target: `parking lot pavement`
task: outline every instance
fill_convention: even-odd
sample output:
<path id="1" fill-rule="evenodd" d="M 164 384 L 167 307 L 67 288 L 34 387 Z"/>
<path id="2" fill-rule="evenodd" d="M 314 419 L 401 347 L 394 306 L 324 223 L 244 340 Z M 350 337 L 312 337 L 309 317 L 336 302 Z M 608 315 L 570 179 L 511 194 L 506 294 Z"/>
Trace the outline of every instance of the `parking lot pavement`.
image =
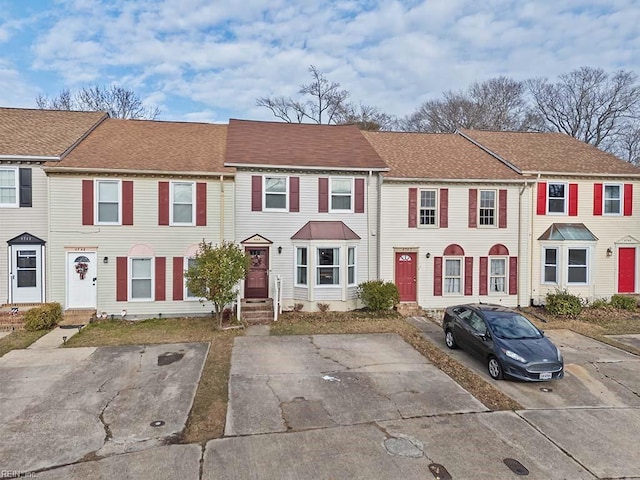
<path id="1" fill-rule="evenodd" d="M 318 478 L 387 479 L 401 478 L 406 479 L 446 478 L 461 479 L 489 478 L 498 480 L 518 477 L 505 463 L 505 459 L 513 459 L 526 469 L 530 479 L 568 478 L 573 479 L 593 479 L 593 476 L 513 412 L 485 412 L 415 418 L 298 432 L 237 437 L 209 441 L 206 447 L 203 466 L 203 480 L 259 478 L 270 479 L 314 479 Z M 436 464 L 442 466 L 450 476 L 436 476 Z"/>
<path id="2" fill-rule="evenodd" d="M 225 435 L 230 436 L 320 428 L 448 413 L 476 412 L 487 410 L 482 404 L 395 334 L 369 334 L 365 335 L 327 335 L 275 337 L 237 337 L 234 342 L 229 385 L 229 399 Z"/>
<path id="3" fill-rule="evenodd" d="M 528 409 L 539 408 L 594 407 L 636 407 L 640 405 L 640 357 L 573 332 L 566 330 L 549 330 L 544 333 L 560 348 L 564 357 L 565 367 L 565 377 L 559 381 L 530 383 L 511 380 L 493 381 L 488 374 L 485 362 L 461 350 L 449 350 L 444 343 L 444 335 L 441 327 L 432 322 L 421 317 L 413 317 L 408 320 L 421 331 L 432 342 L 467 367 L 483 377 L 493 385 Z"/>
<path id="4" fill-rule="evenodd" d="M 640 334 L 625 334 L 623 335 L 607 335 L 607 337 L 617 341 L 624 344 L 640 349 Z"/>
<path id="5" fill-rule="evenodd" d="M 149 448 L 169 441 L 183 430 L 190 410 L 209 346 L 201 343 L 44 350 L 15 350 L 0 359 L 0 420 L 0 471 L 31 471 L 69 464 L 92 455 L 104 456 Z"/>

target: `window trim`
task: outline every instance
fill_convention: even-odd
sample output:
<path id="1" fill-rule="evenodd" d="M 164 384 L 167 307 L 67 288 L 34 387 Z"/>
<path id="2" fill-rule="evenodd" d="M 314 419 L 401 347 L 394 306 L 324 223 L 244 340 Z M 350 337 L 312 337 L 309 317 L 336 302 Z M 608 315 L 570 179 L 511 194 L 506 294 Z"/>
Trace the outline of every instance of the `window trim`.
<path id="1" fill-rule="evenodd" d="M 548 182 L 546 189 L 547 189 L 546 212 L 549 215 L 567 215 L 568 210 L 569 190 L 569 186 L 567 182 Z M 550 191 L 551 185 L 562 185 L 564 188 L 564 197 L 550 197 Z M 563 212 L 555 212 L 550 210 L 550 202 L 552 198 L 556 200 L 563 198 Z"/>
<path id="2" fill-rule="evenodd" d="M 309 246 L 305 245 L 302 246 L 298 245 L 294 249 L 294 286 L 302 288 L 309 288 Z M 306 268 L 306 284 L 298 283 L 298 268 Z M 298 264 L 298 250 L 302 249 L 306 250 L 306 264 Z"/>
<path id="3" fill-rule="evenodd" d="M 463 284 L 465 276 L 464 267 L 464 257 L 460 256 L 443 256 L 442 275 L 442 292 L 443 296 L 460 296 L 464 294 L 464 286 Z M 460 272 L 459 276 L 446 276 L 446 264 L 448 260 L 454 260 L 459 262 L 460 268 Z M 446 282 L 447 278 L 459 278 L 459 290 L 456 292 L 448 292 L 446 288 Z"/>
<path id="4" fill-rule="evenodd" d="M 498 194 L 497 190 L 493 189 L 478 189 L 477 212 L 477 227 L 482 228 L 495 228 L 498 226 L 497 217 L 497 213 Z M 493 207 L 490 209 L 493 213 L 492 218 L 492 223 L 488 224 L 481 224 L 482 215 L 481 217 L 482 203 L 482 192 L 489 192 L 493 193 Z"/>
<path id="5" fill-rule="evenodd" d="M 123 204 L 122 193 L 122 181 L 118 179 L 111 179 L 102 178 L 94 180 L 94 217 L 96 225 L 122 225 L 122 219 L 123 215 L 122 208 Z M 116 183 L 118 191 L 118 198 L 117 202 L 118 206 L 117 210 L 118 212 L 118 220 L 115 222 L 100 221 L 99 216 L 99 208 L 100 204 L 99 193 L 99 183 Z M 104 203 L 113 203 L 111 202 L 101 202 Z"/>
<path id="6" fill-rule="evenodd" d="M 501 296 L 508 295 L 508 291 L 509 271 L 508 272 L 509 264 L 508 257 L 495 255 L 493 256 L 489 256 L 487 278 L 488 282 L 487 289 L 488 295 Z M 493 260 L 501 260 L 504 264 L 504 275 L 491 275 L 491 265 Z M 491 278 L 504 278 L 503 287 L 503 291 L 492 291 L 492 285 Z"/>
<path id="7" fill-rule="evenodd" d="M 262 197 L 263 211 L 280 212 L 288 212 L 290 203 L 290 177 L 286 175 L 262 175 Z M 268 193 L 266 189 L 266 182 L 267 178 L 285 178 L 285 189 L 284 193 L 277 193 L 274 192 Z M 285 198 L 285 206 L 282 208 L 275 208 L 267 207 L 267 195 L 283 195 L 284 194 Z"/>
<path id="8" fill-rule="evenodd" d="M 19 208 L 20 204 L 20 186 L 19 167 L 9 166 L 0 166 L 0 170 L 12 171 L 14 174 L 14 184 L 13 188 L 15 191 L 15 203 L 0 203 L 0 208 Z M 0 188 L 7 189 L 12 187 L 0 187 Z"/>
<path id="9" fill-rule="evenodd" d="M 343 286 L 341 267 L 342 253 L 342 246 L 334 246 L 330 245 L 324 246 L 319 245 L 315 246 L 315 263 L 314 284 L 314 288 L 331 288 L 335 289 Z M 338 283 L 326 284 L 320 283 L 320 268 L 337 268 L 337 275 Z M 320 265 L 320 250 L 327 250 L 329 249 L 337 250 L 337 255 L 334 255 L 334 262 L 331 266 L 327 265 Z M 338 263 L 335 262 L 337 256 Z"/>
<path id="10" fill-rule="evenodd" d="M 145 256 L 130 256 L 128 259 L 128 276 L 127 280 L 128 288 L 128 302 L 144 302 L 155 301 L 155 257 Z M 150 264 L 150 274 L 151 286 L 150 290 L 151 296 L 147 298 L 133 298 L 132 294 L 134 277 L 133 276 L 133 260 L 149 260 Z"/>
<path id="11" fill-rule="evenodd" d="M 183 301 L 188 301 L 190 302 L 195 301 L 199 301 L 201 297 L 194 297 L 188 295 L 188 289 L 186 283 L 187 280 L 183 273 L 182 279 L 183 277 Z M 184 271 L 188 270 L 189 266 L 189 260 L 195 260 L 195 256 L 184 256 L 183 267 Z"/>
<path id="12" fill-rule="evenodd" d="M 346 283 L 348 287 L 352 287 L 357 285 L 357 247 L 352 245 L 347 245 L 346 250 L 346 257 L 345 261 L 346 269 Z M 353 264 L 349 264 L 349 251 L 353 249 Z M 349 282 L 349 273 L 350 269 L 353 269 L 353 282 Z"/>
<path id="13" fill-rule="evenodd" d="M 422 188 L 418 190 L 418 197 L 417 206 L 418 210 L 417 215 L 417 226 L 420 228 L 439 228 L 439 193 L 438 189 L 434 188 Z M 431 210 L 431 208 L 422 208 L 422 192 L 433 192 L 435 196 L 434 199 L 434 205 L 433 209 L 434 215 L 434 223 L 432 224 L 422 223 L 422 210 Z"/>
<path id="14" fill-rule="evenodd" d="M 542 246 L 542 259 L 541 284 L 550 285 L 559 285 L 559 275 L 560 253 L 560 247 Z M 555 250 L 556 254 L 556 264 L 546 264 L 546 250 Z M 551 282 L 546 280 L 546 270 L 547 266 L 555 266 L 555 281 Z"/>
<path id="15" fill-rule="evenodd" d="M 197 210 L 196 199 L 196 181 L 170 181 L 169 200 L 169 226 L 196 226 L 196 214 Z M 174 219 L 174 187 L 178 184 L 190 184 L 192 188 L 191 193 L 191 204 L 192 208 L 191 213 L 191 222 L 176 222 Z M 179 203 L 182 204 L 187 204 L 185 203 Z"/>
<path id="16" fill-rule="evenodd" d="M 566 249 L 566 258 L 565 262 L 566 274 L 566 285 L 570 286 L 583 285 L 590 285 L 590 247 L 579 246 L 573 247 L 568 246 Z M 585 251 L 585 265 L 576 265 L 571 267 L 569 263 L 570 253 L 571 250 L 581 250 Z M 585 282 L 573 282 L 569 280 L 569 273 L 571 268 L 585 268 Z"/>
<path id="17" fill-rule="evenodd" d="M 329 213 L 353 213 L 355 205 L 355 177 L 347 177 L 335 176 L 333 177 L 329 177 L 328 184 L 328 207 Z M 333 209 L 333 180 L 350 180 L 350 184 L 351 183 L 349 196 L 350 200 L 350 209 Z M 336 193 L 335 195 L 343 197 L 347 196 L 346 194 Z"/>
<path id="18" fill-rule="evenodd" d="M 622 216 L 624 207 L 624 188 L 623 184 L 615 183 L 604 183 L 602 189 L 602 216 Z M 606 193 L 607 187 L 618 187 L 618 199 L 617 197 L 618 205 L 618 212 L 616 213 L 606 212 L 606 200 L 607 202 Z"/>

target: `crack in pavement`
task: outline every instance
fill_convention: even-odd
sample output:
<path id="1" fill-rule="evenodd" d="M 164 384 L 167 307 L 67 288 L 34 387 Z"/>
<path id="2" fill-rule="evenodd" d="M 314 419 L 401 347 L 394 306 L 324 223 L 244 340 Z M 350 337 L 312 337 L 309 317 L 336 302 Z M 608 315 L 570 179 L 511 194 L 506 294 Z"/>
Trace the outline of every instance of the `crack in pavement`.
<path id="1" fill-rule="evenodd" d="M 610 363 L 624 363 L 621 361 L 616 361 L 614 362 L 590 362 L 593 366 L 596 371 L 597 372 L 606 378 L 616 383 L 634 395 L 640 398 L 640 393 L 632 389 L 632 388 L 616 378 L 612 376 L 607 374 L 600 369 L 599 363 L 609 364 Z"/>
<path id="2" fill-rule="evenodd" d="M 120 394 L 120 390 L 106 402 L 98 417 L 105 431 L 105 439 L 103 443 L 103 448 L 107 442 L 113 438 L 113 436 L 108 423 L 105 422 L 104 415 L 106 410 L 109 406 L 115 399 Z"/>

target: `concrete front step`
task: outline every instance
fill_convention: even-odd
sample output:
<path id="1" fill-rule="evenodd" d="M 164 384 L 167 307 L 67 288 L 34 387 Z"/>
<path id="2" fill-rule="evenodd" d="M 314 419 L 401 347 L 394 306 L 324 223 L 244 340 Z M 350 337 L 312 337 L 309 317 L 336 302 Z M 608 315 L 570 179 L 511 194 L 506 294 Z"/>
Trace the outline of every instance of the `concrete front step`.
<path id="1" fill-rule="evenodd" d="M 91 319 L 95 317 L 96 313 L 96 309 L 71 309 L 64 312 L 63 320 L 59 324 L 60 326 L 81 325 L 85 325 L 90 323 Z"/>
<path id="2" fill-rule="evenodd" d="M 241 307 L 241 315 L 243 321 L 249 324 L 267 324 L 273 322 L 273 303 L 272 299 L 268 298 L 266 299 L 262 299 L 242 300 Z"/>
<path id="3" fill-rule="evenodd" d="M 400 303 L 396 305 L 396 311 L 403 316 L 413 316 L 421 314 L 421 308 L 417 303 L 413 302 L 406 302 L 404 303 Z"/>

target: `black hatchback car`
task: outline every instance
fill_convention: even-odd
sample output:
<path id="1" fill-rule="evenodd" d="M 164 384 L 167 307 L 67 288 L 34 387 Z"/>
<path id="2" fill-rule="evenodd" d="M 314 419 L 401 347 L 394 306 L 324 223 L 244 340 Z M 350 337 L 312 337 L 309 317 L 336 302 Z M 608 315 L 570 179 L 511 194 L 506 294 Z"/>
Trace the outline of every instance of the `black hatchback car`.
<path id="1" fill-rule="evenodd" d="M 564 377 L 564 365 L 560 350 L 534 325 L 526 318 L 516 311 L 501 306 L 486 304 L 469 304 L 450 307 L 446 309 L 443 321 L 446 346 L 451 349 L 459 347 L 481 358 L 486 361 L 490 376 L 494 379 L 501 379 L 506 376 L 528 381 L 544 381 L 558 379 Z"/>

